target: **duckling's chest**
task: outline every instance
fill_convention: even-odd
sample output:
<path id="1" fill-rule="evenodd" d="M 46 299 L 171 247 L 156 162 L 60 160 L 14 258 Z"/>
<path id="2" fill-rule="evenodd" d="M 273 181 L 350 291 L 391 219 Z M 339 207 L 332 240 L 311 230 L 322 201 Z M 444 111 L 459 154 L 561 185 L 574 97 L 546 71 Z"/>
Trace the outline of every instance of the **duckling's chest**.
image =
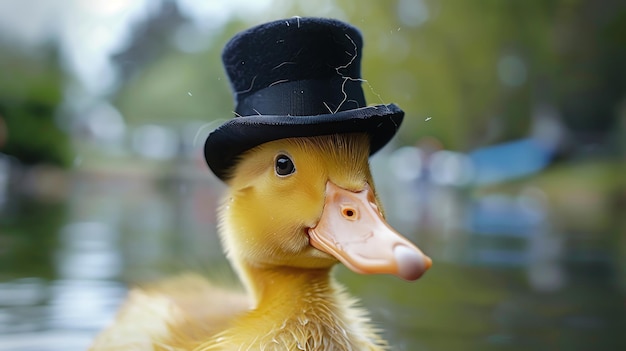
<path id="1" fill-rule="evenodd" d="M 231 340 L 222 350 L 290 350 L 297 351 L 304 350 L 308 351 L 319 350 L 383 350 L 383 342 L 367 324 L 363 316 L 364 312 L 356 310 L 346 311 L 324 302 L 315 306 L 299 306 L 299 308 L 281 316 L 276 314 L 285 311 L 267 311 L 253 310 L 225 335 L 218 337 L 219 341 Z"/>

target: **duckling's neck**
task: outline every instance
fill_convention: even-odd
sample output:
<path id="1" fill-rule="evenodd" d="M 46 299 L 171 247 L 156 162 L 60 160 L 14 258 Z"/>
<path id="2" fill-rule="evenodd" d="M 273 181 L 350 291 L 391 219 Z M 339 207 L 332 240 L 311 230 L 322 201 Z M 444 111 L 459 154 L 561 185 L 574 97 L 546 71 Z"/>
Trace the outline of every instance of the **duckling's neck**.
<path id="1" fill-rule="evenodd" d="M 263 309 L 270 306 L 274 310 L 280 307 L 287 308 L 292 305 L 302 306 L 310 303 L 310 299 L 315 297 L 319 298 L 321 297 L 326 298 L 332 301 L 336 293 L 335 284 L 330 275 L 330 268 L 318 269 L 301 269 L 286 267 L 274 267 L 269 269 L 248 267 L 246 271 L 249 283 L 249 292 L 254 298 L 256 302 L 254 306 L 258 309 Z"/>
<path id="2" fill-rule="evenodd" d="M 321 349 L 356 350 L 382 350 L 383 341 L 379 337 L 369 326 L 365 312 L 355 307 L 355 300 L 349 297 L 330 275 L 330 269 L 311 269 L 277 268 L 266 269 L 247 267 L 246 272 L 250 280 L 250 289 L 254 291 L 257 301 L 255 308 L 248 314 L 237 322 L 237 326 L 245 330 L 250 327 L 265 329 L 258 334 L 263 336 L 248 346 L 261 349 L 265 346 L 282 350 L 317 350 Z"/>

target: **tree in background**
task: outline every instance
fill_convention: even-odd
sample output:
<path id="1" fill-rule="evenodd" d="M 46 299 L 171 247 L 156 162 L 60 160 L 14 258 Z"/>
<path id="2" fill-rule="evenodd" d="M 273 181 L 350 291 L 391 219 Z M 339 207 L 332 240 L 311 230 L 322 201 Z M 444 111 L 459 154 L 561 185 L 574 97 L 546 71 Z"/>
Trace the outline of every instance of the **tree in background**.
<path id="1" fill-rule="evenodd" d="M 233 18 L 227 26 L 208 36 L 206 49 L 191 53 L 181 51 L 158 30 L 159 26 L 170 25 L 165 32 L 174 33 L 183 24 L 192 38 L 193 27 L 176 13 L 174 4 L 164 7 L 176 21 L 167 21 L 157 16 L 143 25 L 147 30 L 138 30 L 130 48 L 118 57 L 134 63 L 132 46 L 165 46 L 144 65 L 136 67 L 113 100 L 127 120 L 136 123 L 171 123 L 189 119 L 210 121 L 229 118 L 232 102 L 219 59 L 220 49 L 233 33 L 261 22 L 294 15 L 339 17 L 361 28 L 365 39 L 363 65 L 364 89 L 369 103 L 397 102 L 408 114 L 400 134 L 401 143 L 412 144 L 423 136 L 433 136 L 442 141 L 446 148 L 466 151 L 478 147 L 528 136 L 538 109 L 548 105 L 560 120 L 572 133 L 572 143 L 605 142 L 606 136 L 615 133 L 617 121 L 616 107 L 626 94 L 624 73 L 626 58 L 623 30 L 626 25 L 626 4 L 618 1 L 562 0 L 533 1 L 463 0 L 436 1 L 431 0 L 361 1 L 357 7 L 350 0 L 325 1 L 323 6 L 311 6 L 307 1 L 281 2 L 256 18 Z"/>
<path id="2" fill-rule="evenodd" d="M 0 152 L 16 157 L 20 162 L 27 164 L 45 163 L 63 166 L 68 166 L 70 153 L 68 135 L 59 128 L 55 121 L 57 107 L 61 104 L 63 97 L 64 74 L 60 67 L 57 52 L 51 48 L 35 52 L 28 52 L 0 43 L 0 70 L 3 76 L 0 82 L 0 119 L 4 121 L 6 135 L 3 145 L 0 145 Z"/>
<path id="3" fill-rule="evenodd" d="M 626 96 L 626 10 L 626 3 L 618 1 L 562 0 L 532 1 L 464 0 L 396 0 L 390 12 L 388 2 L 365 2 L 347 13 L 351 22 L 361 26 L 366 38 L 364 74 L 386 100 L 394 100 L 408 112 L 405 129 L 401 135 L 406 143 L 428 134 L 436 136 L 449 148 L 466 150 L 482 145 L 516 139 L 528 135 L 532 119 L 540 106 L 552 106 L 565 126 L 572 132 L 572 144 L 603 143 L 618 129 L 617 107 Z M 351 8 L 347 1 L 338 0 L 342 8 Z"/>

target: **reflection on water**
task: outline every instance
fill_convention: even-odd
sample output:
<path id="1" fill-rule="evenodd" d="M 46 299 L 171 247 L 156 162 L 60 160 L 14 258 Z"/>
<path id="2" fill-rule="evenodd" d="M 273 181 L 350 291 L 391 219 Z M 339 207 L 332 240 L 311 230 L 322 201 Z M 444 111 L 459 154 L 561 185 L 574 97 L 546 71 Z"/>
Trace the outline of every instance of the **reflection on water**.
<path id="1" fill-rule="evenodd" d="M 568 219 L 558 217 L 543 192 L 535 187 L 526 187 L 514 195 L 471 196 L 464 190 L 452 186 L 423 183 L 412 177 L 389 179 L 389 175 L 380 174 L 378 186 L 391 222 L 433 257 L 435 265 L 425 277 L 413 284 L 383 276 L 359 276 L 339 266 L 338 275 L 356 296 L 360 296 L 397 350 L 582 350 L 597 349 L 614 350 L 626 346 L 622 333 L 626 329 L 624 293 L 618 287 L 618 273 L 609 233 L 601 232 L 589 234 L 567 226 Z M 84 350 L 98 330 L 111 321 L 130 284 L 158 278 L 189 269 L 222 277 L 230 275 L 216 236 L 214 210 L 222 188 L 204 172 L 183 171 L 166 179 L 156 179 L 140 172 L 103 175 L 80 171 L 69 177 L 69 195 L 61 200 L 33 200 L 14 194 L 1 210 L 0 255 L 0 350 Z"/>

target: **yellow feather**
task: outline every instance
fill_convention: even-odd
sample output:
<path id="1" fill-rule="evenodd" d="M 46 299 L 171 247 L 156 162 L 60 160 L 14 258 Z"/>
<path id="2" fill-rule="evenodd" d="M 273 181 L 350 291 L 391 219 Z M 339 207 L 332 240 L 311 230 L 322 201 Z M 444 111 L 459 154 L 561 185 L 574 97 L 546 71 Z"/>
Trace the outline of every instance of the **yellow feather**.
<path id="1" fill-rule="evenodd" d="M 305 230 L 315 225 L 321 216 L 325 198 L 325 184 L 329 180 L 345 189 L 358 191 L 367 183 L 373 186 L 368 162 L 370 141 L 364 133 L 278 140 L 263 144 L 242 155 L 232 173 L 227 194 L 220 209 L 220 236 L 227 256 L 240 277 L 248 295 L 221 289 L 198 277 L 185 277 L 156 286 L 134 291 L 115 324 L 101 335 L 92 350 L 194 350 L 198 351 L 221 350 L 384 350 L 387 346 L 370 325 L 367 315 L 330 275 L 331 268 L 338 262 L 335 258 L 312 247 Z M 278 154 L 289 155 L 295 166 L 295 173 L 285 177 L 275 175 L 275 159 Z"/>

